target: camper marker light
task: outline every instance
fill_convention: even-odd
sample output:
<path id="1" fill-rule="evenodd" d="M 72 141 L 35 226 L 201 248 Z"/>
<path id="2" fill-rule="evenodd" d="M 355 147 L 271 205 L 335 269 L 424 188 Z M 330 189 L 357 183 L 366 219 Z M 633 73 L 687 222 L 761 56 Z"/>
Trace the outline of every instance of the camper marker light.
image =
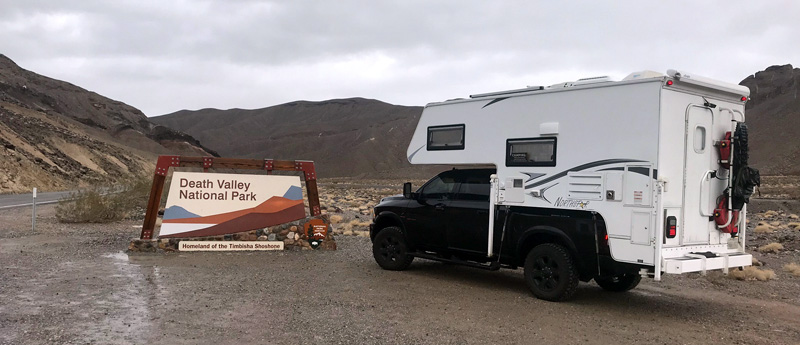
<path id="1" fill-rule="evenodd" d="M 741 101 L 746 101 L 749 99 L 745 96 L 742 96 L 741 99 Z"/>
<path id="2" fill-rule="evenodd" d="M 666 85 L 669 86 L 673 85 L 673 81 L 671 80 L 667 80 Z"/>

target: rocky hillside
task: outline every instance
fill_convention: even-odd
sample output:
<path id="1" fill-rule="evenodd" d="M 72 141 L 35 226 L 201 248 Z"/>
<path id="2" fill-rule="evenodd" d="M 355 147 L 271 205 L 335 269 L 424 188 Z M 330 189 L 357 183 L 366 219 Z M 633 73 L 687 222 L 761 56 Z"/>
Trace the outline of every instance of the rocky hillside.
<path id="1" fill-rule="evenodd" d="M 318 173 L 323 177 L 371 175 L 379 171 L 383 177 L 396 176 L 417 172 L 427 176 L 427 169 L 412 168 L 405 158 L 407 146 L 422 111 L 422 107 L 397 106 L 370 99 L 352 98 L 317 102 L 299 101 L 256 110 L 233 109 L 229 110 L 207 109 L 192 111 L 185 110 L 162 116 L 150 118 L 153 122 L 191 134 L 224 156 L 261 158 L 314 160 L 318 165 Z"/>
<path id="2" fill-rule="evenodd" d="M 68 83 L 39 75 L 21 68 L 5 56 L 0 55 L 0 146 L 0 193 L 29 191 L 33 186 L 44 190 L 70 189 L 85 185 L 110 182 L 127 179 L 132 175 L 151 173 L 155 155 L 171 153 L 193 155 L 209 155 L 214 153 L 202 147 L 197 140 L 190 136 L 153 123 L 138 109 Z"/>
<path id="3" fill-rule="evenodd" d="M 800 99 L 798 99 L 798 88 L 800 88 L 800 70 L 789 65 L 770 67 L 746 78 L 740 84 L 749 87 L 751 91 L 751 99 L 746 106 L 746 115 L 750 130 L 750 164 L 761 170 L 762 174 L 775 175 L 775 174 L 796 175 L 800 174 Z"/>

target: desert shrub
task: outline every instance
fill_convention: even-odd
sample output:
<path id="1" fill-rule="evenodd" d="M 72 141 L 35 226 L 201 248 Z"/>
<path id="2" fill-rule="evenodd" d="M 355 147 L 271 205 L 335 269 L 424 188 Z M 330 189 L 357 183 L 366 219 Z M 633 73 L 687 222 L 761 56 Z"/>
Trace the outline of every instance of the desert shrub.
<path id="1" fill-rule="evenodd" d="M 766 245 L 764 245 L 758 248 L 759 251 L 763 253 L 778 253 L 779 251 L 784 249 L 783 245 L 779 243 L 774 242 Z"/>
<path id="2" fill-rule="evenodd" d="M 775 277 L 774 271 L 770 270 L 762 270 L 752 266 L 748 266 L 741 270 L 731 270 L 727 276 L 733 279 L 752 281 L 756 280 L 761 281 L 767 281 Z"/>
<path id="3" fill-rule="evenodd" d="M 769 210 L 764 213 L 764 217 L 777 217 L 779 213 L 773 210 Z"/>
<path id="4" fill-rule="evenodd" d="M 800 222 L 791 222 L 787 224 L 788 227 L 793 229 L 796 230 L 800 230 Z"/>
<path id="5" fill-rule="evenodd" d="M 148 200 L 151 185 L 150 181 L 144 178 L 137 178 L 122 186 L 116 190 L 112 189 L 94 188 L 79 191 L 60 201 L 56 207 L 56 216 L 59 221 L 65 223 L 107 223 L 122 220 L 134 215 L 142 214 Z"/>
<path id="6" fill-rule="evenodd" d="M 333 224 L 337 224 L 342 222 L 343 218 L 341 215 L 331 215 L 330 218 L 330 222 Z"/>
<path id="7" fill-rule="evenodd" d="M 770 233 L 774 232 L 774 227 L 769 224 L 763 222 L 759 222 L 757 226 L 755 227 L 754 231 L 757 233 Z"/>
<path id="8" fill-rule="evenodd" d="M 363 222 L 358 219 L 354 219 L 349 223 L 352 228 L 361 227 L 368 227 L 370 224 L 370 222 Z"/>
<path id="9" fill-rule="evenodd" d="M 790 263 L 783 266 L 784 271 L 788 272 L 795 276 L 800 276 L 800 266 L 796 263 Z"/>

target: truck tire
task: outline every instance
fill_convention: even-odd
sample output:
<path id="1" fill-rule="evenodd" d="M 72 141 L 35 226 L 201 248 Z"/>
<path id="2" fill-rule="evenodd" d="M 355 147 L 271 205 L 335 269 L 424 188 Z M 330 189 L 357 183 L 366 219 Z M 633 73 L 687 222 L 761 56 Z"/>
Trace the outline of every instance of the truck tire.
<path id="1" fill-rule="evenodd" d="M 524 274 L 527 285 L 532 292 L 537 298 L 550 301 L 562 301 L 570 298 L 576 292 L 579 281 L 579 276 L 575 265 L 571 255 L 565 247 L 558 244 L 550 243 L 545 243 L 534 247 L 528 254 L 525 261 L 524 270 Z"/>
<path id="2" fill-rule="evenodd" d="M 409 267 L 414 258 L 409 253 L 408 246 L 404 234 L 400 228 L 392 226 L 380 230 L 373 241 L 373 256 L 378 265 L 382 268 L 388 270 L 399 271 L 404 270 Z"/>
<path id="3" fill-rule="evenodd" d="M 595 278 L 595 282 L 602 288 L 607 291 L 618 292 L 623 292 L 628 291 L 634 288 L 638 285 L 641 280 L 641 276 L 638 274 L 622 274 L 622 275 L 610 277 L 605 277 L 603 278 L 599 277 Z"/>

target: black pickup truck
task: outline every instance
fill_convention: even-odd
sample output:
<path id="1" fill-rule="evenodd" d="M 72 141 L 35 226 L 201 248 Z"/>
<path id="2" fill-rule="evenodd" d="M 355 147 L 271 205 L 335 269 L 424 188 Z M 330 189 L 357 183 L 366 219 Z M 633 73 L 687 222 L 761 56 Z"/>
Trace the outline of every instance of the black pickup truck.
<path id="1" fill-rule="evenodd" d="M 600 215 L 594 212 L 545 208 L 502 206 L 496 207 L 493 256 L 487 257 L 488 241 L 490 175 L 495 173 L 494 169 L 465 169 L 446 171 L 432 178 L 415 192 L 411 192 L 410 183 L 404 184 L 404 194 L 385 198 L 374 208 L 374 218 L 370 228 L 374 257 L 379 266 L 388 270 L 405 270 L 415 257 L 465 265 L 490 270 L 524 267 L 524 277 L 532 293 L 538 298 L 554 301 L 569 299 L 576 290 L 579 281 L 587 282 L 593 279 L 604 289 L 612 291 L 626 291 L 635 287 L 641 280 L 638 265 L 617 263 L 611 257 L 607 242 L 605 223 Z"/>

